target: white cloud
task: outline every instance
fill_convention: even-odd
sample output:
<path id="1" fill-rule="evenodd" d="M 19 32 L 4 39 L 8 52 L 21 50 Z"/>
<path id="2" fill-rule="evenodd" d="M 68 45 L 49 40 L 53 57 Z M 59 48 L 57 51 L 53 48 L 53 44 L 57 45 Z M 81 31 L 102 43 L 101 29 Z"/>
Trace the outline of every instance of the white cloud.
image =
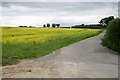
<path id="1" fill-rule="evenodd" d="M 3 12 L 2 10 L 3 15 L 8 16 L 15 16 L 19 15 L 24 16 L 67 16 L 65 15 L 69 16 L 71 16 L 78 15 L 76 16 L 91 15 L 109 15 L 113 14 L 111 15 L 116 15 L 117 11 L 118 11 L 117 8 L 117 2 L 115 7 L 115 4 L 111 3 L 27 3 L 29 4 L 25 3 L 9 3 L 7 5 L 2 4 L 5 6 L 6 5 L 7 6 L 9 4 L 11 4 L 7 7 L 3 7 L 2 8 Z M 23 4 L 25 5 L 22 5 Z M 27 6 L 28 5 L 30 6 Z M 35 6 L 36 5 L 38 6 Z"/>
<path id="2" fill-rule="evenodd" d="M 10 5 L 10 7 L 2 7 L 2 14 L 7 16 L 11 16 L 22 15 L 22 16 L 27 15 L 25 16 L 30 15 L 35 15 L 36 13 L 37 12 L 41 12 L 39 11 L 43 12 L 41 11 L 46 11 L 50 9 L 42 8 L 33 8 L 29 7 L 31 8 L 24 6 L 14 5 Z"/>
<path id="3" fill-rule="evenodd" d="M 2 12 L 3 14 L 0 19 L 2 24 L 0 24 L 0 26 L 4 25 L 4 26 L 8 25 L 9 26 L 29 25 L 41 26 L 46 23 L 59 23 L 63 26 L 69 25 L 70 26 L 72 25 L 85 23 L 86 24 L 94 23 L 98 23 L 100 19 L 101 19 L 108 16 L 116 16 L 117 18 L 118 13 L 117 3 L 6 3 L 4 4 L 3 2 Z"/>

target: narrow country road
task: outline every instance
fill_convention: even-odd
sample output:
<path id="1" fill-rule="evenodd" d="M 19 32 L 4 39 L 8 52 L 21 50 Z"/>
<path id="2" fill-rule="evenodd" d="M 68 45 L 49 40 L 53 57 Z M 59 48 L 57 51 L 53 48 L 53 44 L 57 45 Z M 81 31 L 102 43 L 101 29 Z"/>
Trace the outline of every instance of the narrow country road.
<path id="1" fill-rule="evenodd" d="M 18 64 L 16 65 L 6 66 L 1 69 L 3 69 L 3 73 L 2 74 L 3 78 L 117 78 L 118 76 L 118 55 L 113 51 L 101 45 L 101 39 L 103 36 L 105 32 L 102 32 L 100 35 L 83 40 L 70 45 L 62 48 L 46 56 L 40 58 L 29 60 L 23 60 Z"/>

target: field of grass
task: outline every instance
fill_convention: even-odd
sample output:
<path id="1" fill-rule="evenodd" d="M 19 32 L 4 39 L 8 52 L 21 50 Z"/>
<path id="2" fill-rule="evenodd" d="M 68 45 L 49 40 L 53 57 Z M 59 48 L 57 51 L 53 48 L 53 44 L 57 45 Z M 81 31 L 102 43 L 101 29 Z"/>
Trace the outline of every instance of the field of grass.
<path id="1" fill-rule="evenodd" d="M 20 61 L 18 60 L 25 59 L 29 59 L 38 57 L 43 56 L 47 54 L 51 53 L 51 52 L 68 45 L 73 43 L 84 39 L 90 37 L 97 35 L 102 31 L 99 29 L 83 29 L 65 28 L 27 28 L 13 27 L 15 28 L 7 27 L 2 27 L 2 65 L 8 65 L 15 64 Z"/>

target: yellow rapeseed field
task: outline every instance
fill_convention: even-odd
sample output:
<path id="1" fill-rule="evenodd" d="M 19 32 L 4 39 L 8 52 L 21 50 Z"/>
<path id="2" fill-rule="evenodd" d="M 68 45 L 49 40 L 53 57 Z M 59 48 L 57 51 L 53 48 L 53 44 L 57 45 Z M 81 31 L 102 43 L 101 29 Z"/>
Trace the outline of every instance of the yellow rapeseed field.
<path id="1" fill-rule="evenodd" d="M 3 55 L 2 53 L 3 60 L 2 58 L 3 65 L 14 64 L 19 60 L 22 59 L 38 57 L 43 56 L 50 53 L 55 50 L 73 43 L 89 37 L 94 36 L 100 33 L 101 30 L 99 29 L 85 29 L 67 28 L 37 28 L 33 28 L 13 27 L 15 28 L 7 27 L 2 27 L 2 49 Z"/>

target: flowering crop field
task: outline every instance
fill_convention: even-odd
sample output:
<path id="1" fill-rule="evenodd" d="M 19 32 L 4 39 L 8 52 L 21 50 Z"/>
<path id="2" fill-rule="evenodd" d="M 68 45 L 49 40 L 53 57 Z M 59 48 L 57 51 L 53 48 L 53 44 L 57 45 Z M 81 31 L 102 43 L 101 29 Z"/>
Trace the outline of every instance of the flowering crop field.
<path id="1" fill-rule="evenodd" d="M 18 63 L 21 59 L 27 59 L 36 58 L 42 56 L 43 56 L 52 52 L 63 47 L 71 44 L 84 39 L 90 37 L 98 35 L 101 31 L 100 29 L 84 29 L 66 28 L 36 28 L 38 27 L 34 28 L 12 27 L 2 27 L 2 65 L 9 65 Z"/>

